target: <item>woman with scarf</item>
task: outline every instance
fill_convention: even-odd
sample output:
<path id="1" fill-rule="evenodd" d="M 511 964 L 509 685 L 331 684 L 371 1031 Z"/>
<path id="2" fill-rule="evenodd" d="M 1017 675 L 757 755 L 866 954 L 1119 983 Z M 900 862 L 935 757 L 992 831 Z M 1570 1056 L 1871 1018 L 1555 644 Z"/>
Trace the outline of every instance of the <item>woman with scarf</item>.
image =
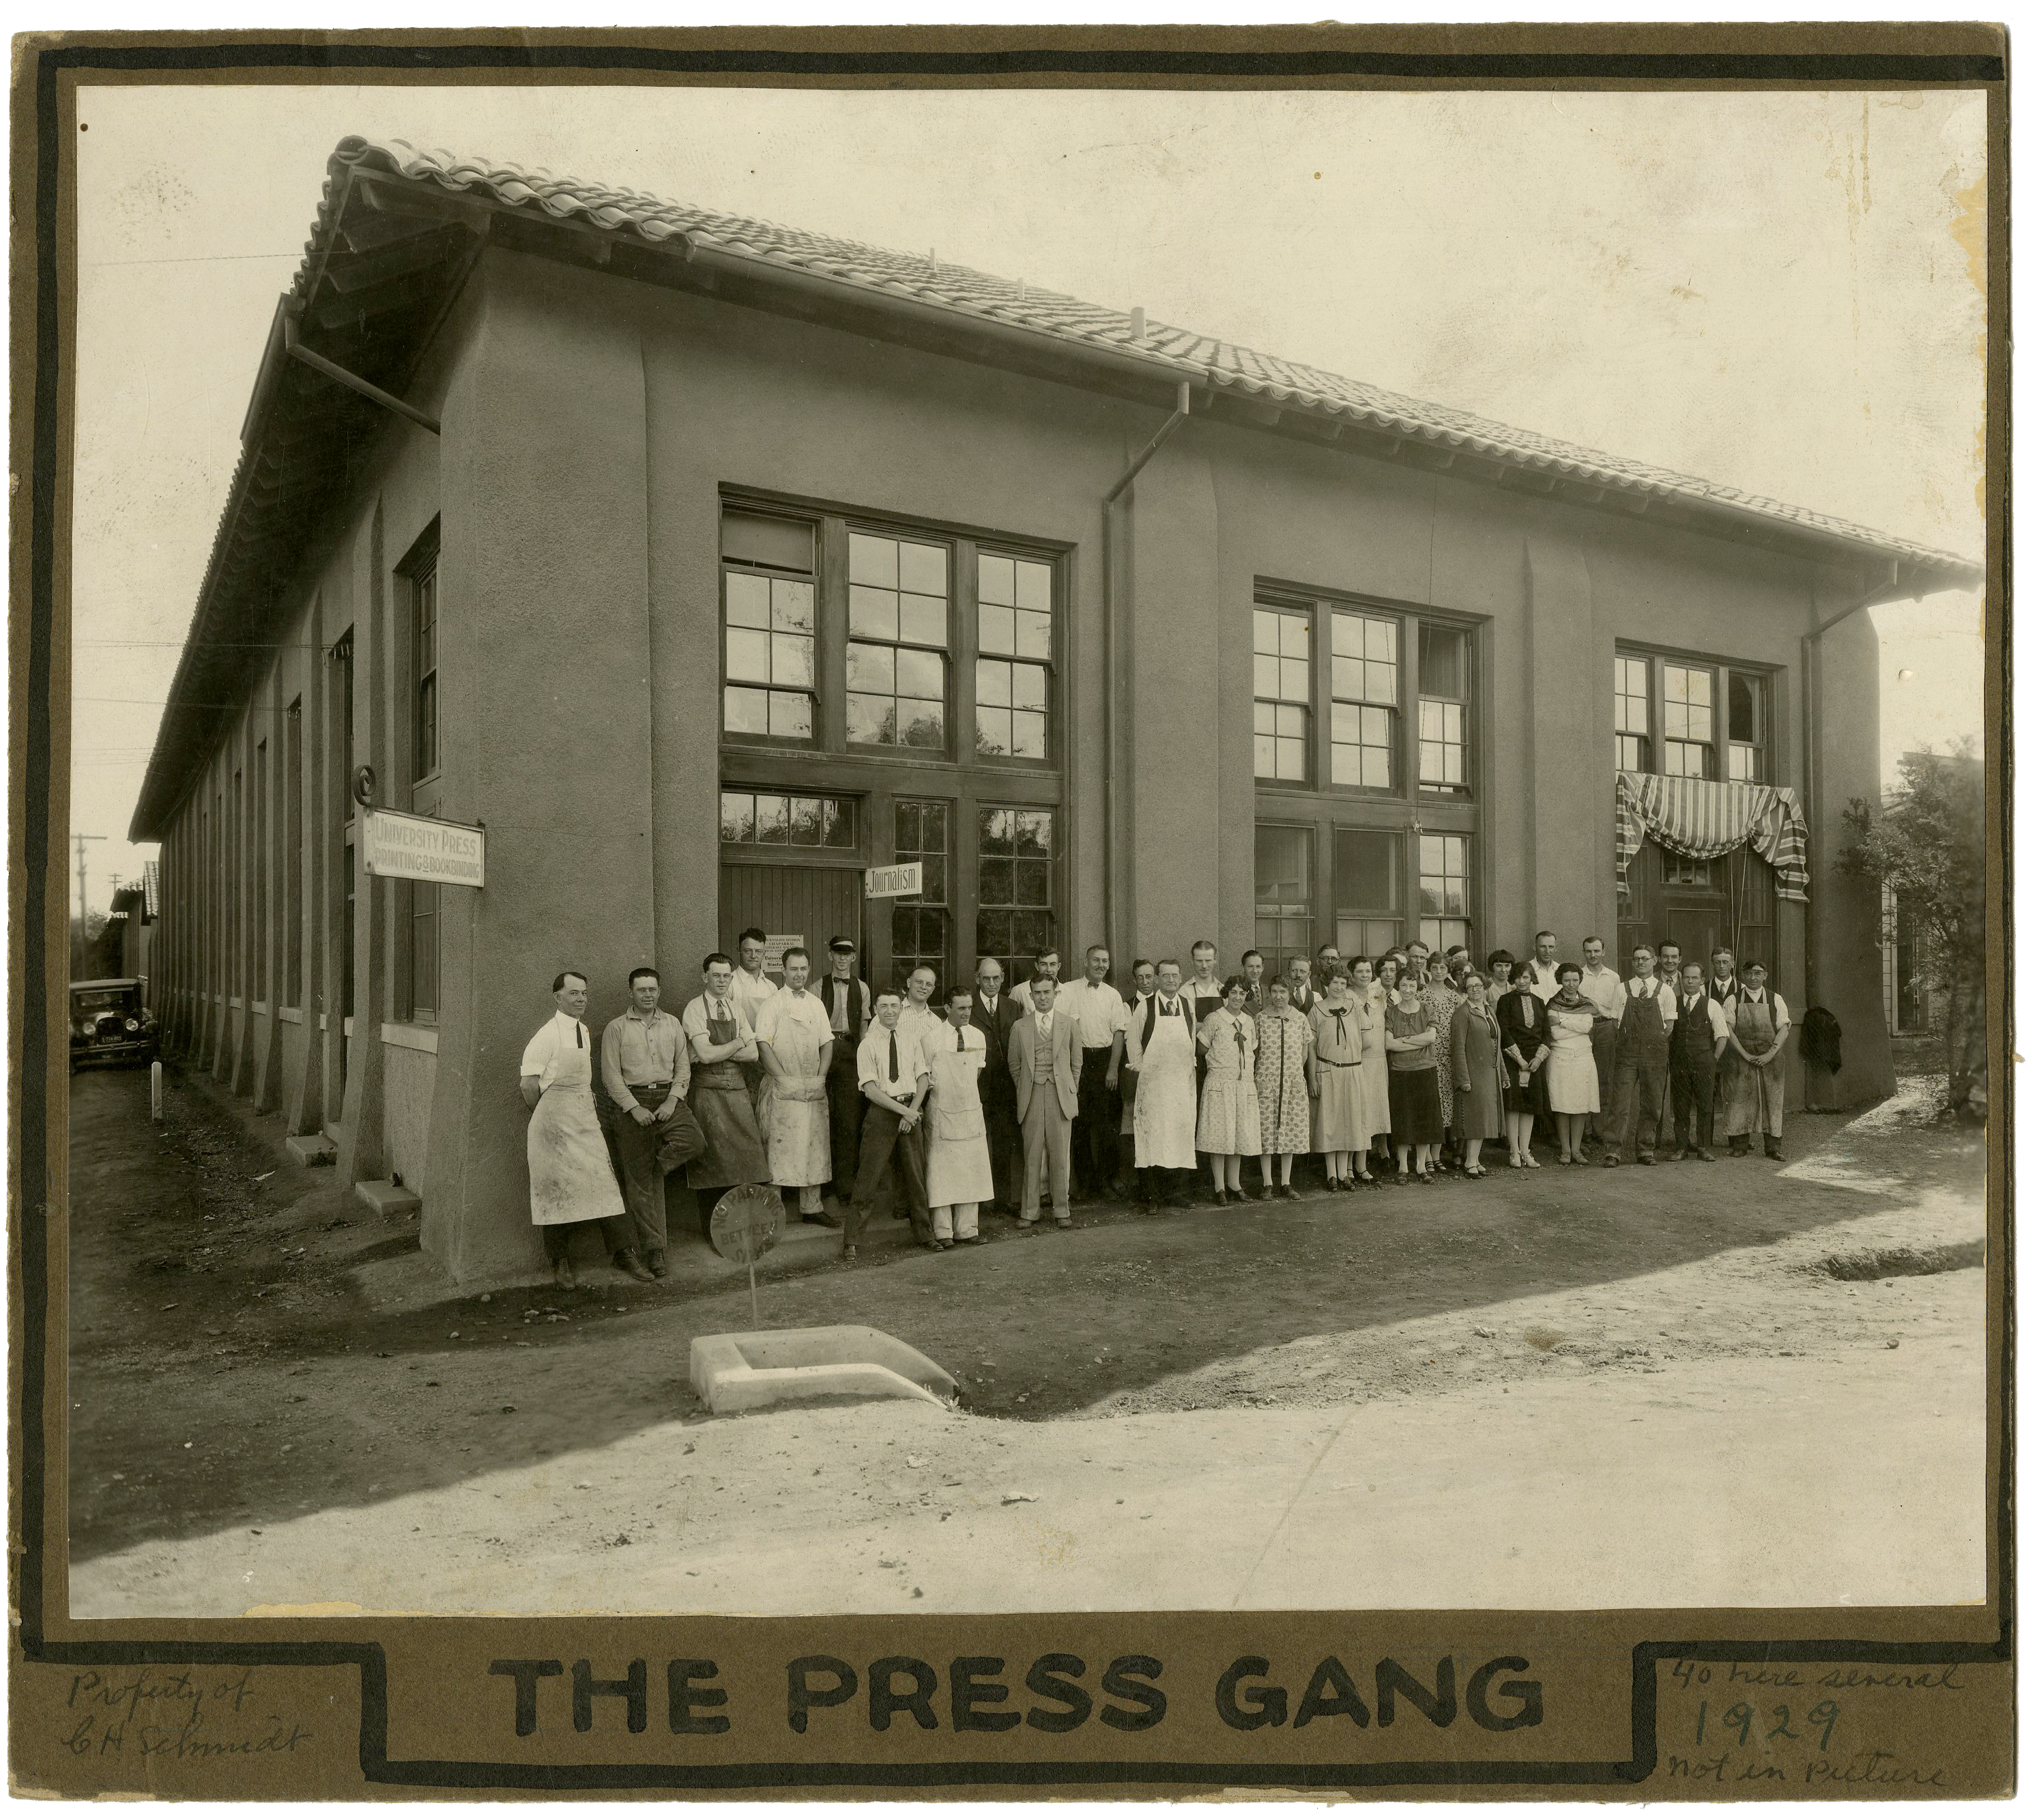
<path id="1" fill-rule="evenodd" d="M 1255 1074 L 1260 1135 L 1262 1201 L 1275 1198 L 1274 1165 L 1279 1164 L 1278 1193 L 1286 1199 L 1300 1199 L 1291 1180 L 1295 1154 L 1310 1150 L 1311 1101 L 1319 1090 L 1313 1035 L 1308 1016 L 1293 1005 L 1289 979 L 1284 976 L 1264 981 L 1266 1004 L 1256 1019 L 1257 1063 Z"/>
<path id="2" fill-rule="evenodd" d="M 1314 1039 L 1317 1091 L 1311 1146 L 1325 1157 L 1326 1180 L 1332 1190 L 1348 1191 L 1376 1182 L 1365 1163 L 1374 1134 L 1387 1127 L 1384 1051 L 1381 1046 L 1377 1014 L 1364 990 L 1370 985 L 1369 965 L 1362 957 L 1353 964 L 1364 975 L 1355 994 L 1351 972 L 1340 963 L 1331 965 L 1310 1018 Z"/>
<path id="3" fill-rule="evenodd" d="M 1196 1147 L 1209 1156 L 1216 1205 L 1244 1202 L 1241 1172 L 1242 1156 L 1261 1152 L 1259 1105 L 1256 1081 L 1257 1034 L 1254 1019 L 1245 1010 L 1249 987 L 1242 976 L 1234 975 L 1224 983 L 1223 1004 L 1204 1021 L 1196 1037 L 1206 1064 Z"/>

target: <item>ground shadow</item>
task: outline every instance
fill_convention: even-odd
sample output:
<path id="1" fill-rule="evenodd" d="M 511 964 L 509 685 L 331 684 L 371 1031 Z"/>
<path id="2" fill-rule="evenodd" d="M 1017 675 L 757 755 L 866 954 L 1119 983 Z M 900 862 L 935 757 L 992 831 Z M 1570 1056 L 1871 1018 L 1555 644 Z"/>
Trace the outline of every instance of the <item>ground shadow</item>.
<path id="1" fill-rule="evenodd" d="M 71 1123 L 70 1544 L 78 1561 L 144 1541 L 280 1521 L 319 1508 L 363 1505 L 587 1448 L 701 1410 L 685 1382 L 691 1337 L 752 1324 L 746 1291 L 647 1288 L 609 1274 L 576 1296 L 515 1289 L 389 1314 L 368 1307 L 348 1270 L 416 1240 L 353 1200 L 328 1172 L 284 1170 L 204 1083 L 173 1083 L 167 1132 L 149 1126 L 146 1076 L 107 1074 L 74 1082 Z M 762 1319 L 771 1327 L 865 1322 L 905 1339 L 964 1378 L 976 1412 L 1026 1420 L 1064 1415 L 1213 1363 L 1312 1335 L 1371 1327 L 1634 1277 L 1908 1204 L 1926 1189 L 1978 1194 L 1983 1164 L 1976 1135 L 1884 1116 L 1856 1126 L 1831 1114 L 1791 1120 L 1792 1159 L 1832 1160 L 1847 1184 L 1785 1175 L 1766 1161 L 1494 1173 L 1483 1180 L 1145 1217 L 1121 1206 L 1081 1210 L 1076 1231 L 1019 1236 L 1000 1223 L 992 1244 L 935 1255 L 916 1250 L 769 1283 Z"/>

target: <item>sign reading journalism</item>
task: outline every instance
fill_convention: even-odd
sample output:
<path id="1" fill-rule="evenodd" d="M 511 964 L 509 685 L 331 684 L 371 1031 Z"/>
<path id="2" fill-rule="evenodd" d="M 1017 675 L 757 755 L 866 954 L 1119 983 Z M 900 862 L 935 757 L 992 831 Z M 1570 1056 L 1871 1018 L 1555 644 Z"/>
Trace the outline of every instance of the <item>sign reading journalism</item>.
<path id="1" fill-rule="evenodd" d="M 361 850 L 364 870 L 371 876 L 402 878 L 434 883 L 478 888 L 485 883 L 485 833 L 481 828 L 380 809 L 364 814 Z"/>
<path id="2" fill-rule="evenodd" d="M 923 889 L 922 862 L 914 862 L 867 868 L 865 873 L 866 898 L 877 898 L 918 895 Z"/>

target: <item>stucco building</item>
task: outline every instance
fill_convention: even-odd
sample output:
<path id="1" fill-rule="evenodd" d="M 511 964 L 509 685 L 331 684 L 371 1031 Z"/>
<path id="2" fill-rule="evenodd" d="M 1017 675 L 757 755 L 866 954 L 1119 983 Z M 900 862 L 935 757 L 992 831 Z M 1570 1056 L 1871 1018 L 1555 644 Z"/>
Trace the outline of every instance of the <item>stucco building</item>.
<path id="1" fill-rule="evenodd" d="M 1847 1030 L 1842 1094 L 1863 1101 L 1890 1086 L 1874 898 L 1829 869 L 1846 802 L 1877 796 L 1876 642 L 1865 605 L 1975 582 L 1970 564 L 1850 523 L 1487 421 L 1001 277 L 571 181 L 351 138 L 336 149 L 308 249 L 260 361 L 235 478 L 133 830 L 164 845 L 153 989 L 173 1044 L 302 1131 L 327 1131 L 353 1177 L 399 1175 L 424 1196 L 424 1244 L 463 1280 L 531 1264 L 516 1061 L 561 965 L 589 973 L 595 1025 L 620 1008 L 630 965 L 658 964 L 673 1003 L 695 991 L 700 957 L 750 922 L 807 942 L 859 933 L 871 976 L 1108 939 L 1123 962 L 1213 937 L 1223 954 L 1465 938 L 1476 947 L 1644 933 L 1763 953 L 1793 1006 L 1828 1005 Z M 380 805 L 486 826 L 487 884 L 478 891 L 361 875 L 349 778 L 370 765 Z M 927 867 L 920 900 L 865 901 L 863 869 L 914 859 Z"/>

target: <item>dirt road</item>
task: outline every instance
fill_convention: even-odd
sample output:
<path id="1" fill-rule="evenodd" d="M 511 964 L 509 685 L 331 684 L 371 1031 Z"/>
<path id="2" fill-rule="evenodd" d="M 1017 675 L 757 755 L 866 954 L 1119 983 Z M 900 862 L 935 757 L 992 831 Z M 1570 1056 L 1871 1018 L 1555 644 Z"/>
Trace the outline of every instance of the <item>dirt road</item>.
<path id="1" fill-rule="evenodd" d="M 1793 1120 L 1792 1161 L 1567 1172 L 1149 1220 L 1111 1210 L 1075 1231 L 816 1273 L 766 1288 L 769 1325 L 864 1320 L 908 1339 L 964 1379 L 974 1414 L 867 1406 L 707 1422 L 683 1381 L 691 1335 L 748 1326 L 747 1297 L 613 1286 L 569 1298 L 520 1290 L 391 1312 L 370 1301 L 360 1264 L 414 1245 L 312 1172 L 278 1171 L 266 1150 L 200 1089 L 173 1093 L 172 1135 L 151 1137 L 133 1077 L 84 1078 L 74 1112 L 74 1609 L 216 1614 L 333 1599 L 374 1609 L 907 1610 L 1074 1607 L 1782 1603 L 1978 1596 L 1983 1365 L 1978 1142 L 1894 1103 L 1858 1121 Z"/>

